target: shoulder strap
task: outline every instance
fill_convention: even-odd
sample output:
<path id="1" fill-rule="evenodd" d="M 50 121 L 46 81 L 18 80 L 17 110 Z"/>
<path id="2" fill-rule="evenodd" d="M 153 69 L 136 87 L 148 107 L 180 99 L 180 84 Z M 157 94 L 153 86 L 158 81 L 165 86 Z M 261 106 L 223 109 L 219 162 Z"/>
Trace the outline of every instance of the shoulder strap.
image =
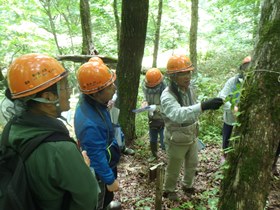
<path id="1" fill-rule="evenodd" d="M 0 145 L 3 151 L 4 154 L 5 152 L 5 151 L 9 144 L 8 139 L 9 141 L 9 135 L 10 129 L 12 125 L 16 120 L 16 117 L 13 117 L 13 118 L 9 120 L 7 124 L 5 126 L 1 136 L 1 145 Z"/>
<path id="2" fill-rule="evenodd" d="M 25 144 L 21 147 L 20 151 L 19 151 L 24 161 L 25 160 L 29 157 L 29 156 L 40 144 L 48 142 L 49 142 L 68 141 L 75 144 L 77 143 L 71 138 L 67 135 L 62 133 L 54 132 L 54 133 L 42 135 L 37 136 L 31 139 Z"/>

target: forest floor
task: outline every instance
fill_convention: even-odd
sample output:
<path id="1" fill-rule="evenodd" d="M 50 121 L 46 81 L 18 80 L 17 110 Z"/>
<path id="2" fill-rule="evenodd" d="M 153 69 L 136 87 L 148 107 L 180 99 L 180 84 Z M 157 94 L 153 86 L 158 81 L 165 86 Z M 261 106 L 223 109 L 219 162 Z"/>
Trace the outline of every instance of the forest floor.
<path id="1" fill-rule="evenodd" d="M 166 155 L 163 151 L 159 150 L 159 159 L 154 164 L 149 164 L 147 161 L 149 154 L 147 145 L 133 147 L 137 153 L 133 156 L 129 156 L 123 155 L 118 168 L 118 177 L 121 188 L 119 192 L 115 193 L 115 199 L 122 203 L 123 210 L 155 210 L 155 198 L 156 186 L 155 181 L 149 181 L 149 168 L 158 163 L 163 162 L 166 166 Z M 181 190 L 179 180 L 177 185 L 178 195 L 180 200 L 175 202 L 170 201 L 166 198 L 162 198 L 162 210 L 166 210 L 170 209 L 177 210 L 181 209 L 200 210 L 216 209 L 219 195 L 219 187 L 222 176 L 222 167 L 226 167 L 226 162 L 222 165 L 220 158 L 222 153 L 219 145 L 206 145 L 205 149 L 199 152 L 199 156 L 200 162 L 198 168 L 194 186 L 198 191 L 195 195 L 188 196 Z M 271 189 L 267 203 L 267 207 L 264 209 L 271 210 L 280 210 L 280 179 L 279 175 L 273 177 L 271 184 Z M 280 160 L 278 160 L 278 172 L 280 169 Z M 180 181 L 182 178 L 182 172 L 180 175 Z M 144 141 L 148 144 L 148 140 Z"/>

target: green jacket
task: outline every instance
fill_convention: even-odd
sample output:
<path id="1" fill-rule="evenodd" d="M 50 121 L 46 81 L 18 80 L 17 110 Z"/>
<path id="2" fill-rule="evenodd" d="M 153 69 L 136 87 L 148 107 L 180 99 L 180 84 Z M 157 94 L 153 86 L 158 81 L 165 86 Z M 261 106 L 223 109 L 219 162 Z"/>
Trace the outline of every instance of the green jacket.
<path id="1" fill-rule="evenodd" d="M 50 142 L 42 143 L 31 155 L 26 162 L 27 177 L 30 184 L 33 196 L 42 210 L 60 210 L 64 195 L 66 191 L 70 193 L 71 197 L 67 203 L 68 203 L 70 210 L 92 210 L 96 208 L 98 197 L 99 188 L 95 176 L 90 169 L 85 163 L 81 154 L 77 147 L 74 143 L 65 141 L 60 141 L 56 142 Z M 18 147 L 33 137 L 47 133 L 60 132 L 69 135 L 67 129 L 60 120 L 40 115 L 35 115 L 31 113 L 24 113 L 12 126 L 10 132 L 9 141 L 14 147 Z"/>

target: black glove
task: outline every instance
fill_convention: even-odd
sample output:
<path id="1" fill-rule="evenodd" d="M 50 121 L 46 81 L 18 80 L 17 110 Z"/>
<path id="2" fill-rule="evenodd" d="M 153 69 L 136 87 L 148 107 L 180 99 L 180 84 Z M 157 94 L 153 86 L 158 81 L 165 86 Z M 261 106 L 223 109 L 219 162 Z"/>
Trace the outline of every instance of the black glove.
<path id="1" fill-rule="evenodd" d="M 214 98 L 207 100 L 201 103 L 201 107 L 202 111 L 209 110 L 214 110 L 219 109 L 219 107 L 223 104 L 223 100 L 220 98 Z"/>

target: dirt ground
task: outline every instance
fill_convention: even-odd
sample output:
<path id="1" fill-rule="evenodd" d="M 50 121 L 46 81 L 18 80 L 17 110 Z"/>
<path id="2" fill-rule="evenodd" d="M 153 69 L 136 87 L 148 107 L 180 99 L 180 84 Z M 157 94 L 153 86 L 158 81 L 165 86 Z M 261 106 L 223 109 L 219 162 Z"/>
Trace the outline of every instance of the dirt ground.
<path id="1" fill-rule="evenodd" d="M 156 163 L 150 164 L 147 162 L 148 154 L 143 152 L 144 148 L 133 148 L 137 151 L 135 156 L 122 156 L 120 164 L 118 168 L 121 190 L 115 194 L 115 200 L 121 201 L 124 210 L 155 210 L 155 194 L 156 188 L 155 181 L 151 182 L 149 180 L 149 168 L 157 163 L 161 162 L 166 163 L 166 156 L 163 151 L 159 151 L 159 155 L 160 157 Z M 214 209 L 218 201 L 219 188 L 220 181 L 222 176 L 220 168 L 223 167 L 220 160 L 221 151 L 218 146 L 210 146 L 206 145 L 206 148 L 199 153 L 200 164 L 199 165 L 195 182 L 195 187 L 199 192 L 190 196 L 186 196 L 180 188 L 180 184 L 179 182 L 177 188 L 180 201 L 176 202 L 172 202 L 165 198 L 162 198 L 162 209 L 165 210 L 172 209 L 176 210 L 180 209 L 203 210 Z M 271 186 L 271 191 L 267 202 L 268 204 L 266 209 L 271 210 L 280 210 L 280 176 L 274 176 Z M 280 170 L 280 162 L 278 159 L 278 170 Z M 181 180 L 182 174 L 181 172 L 180 178 Z"/>

